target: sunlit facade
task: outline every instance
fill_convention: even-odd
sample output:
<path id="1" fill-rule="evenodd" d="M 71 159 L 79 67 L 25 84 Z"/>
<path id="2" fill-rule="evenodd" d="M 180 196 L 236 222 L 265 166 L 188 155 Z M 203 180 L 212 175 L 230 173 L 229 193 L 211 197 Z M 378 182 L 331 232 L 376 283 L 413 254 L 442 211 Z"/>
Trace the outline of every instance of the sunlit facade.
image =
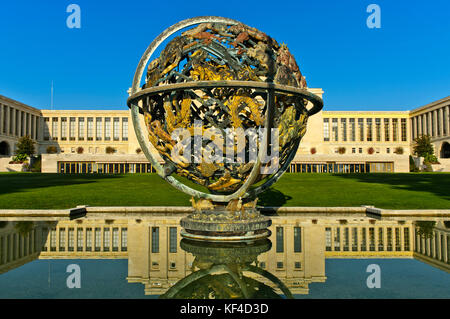
<path id="1" fill-rule="evenodd" d="M 414 138 L 423 134 L 430 135 L 443 171 L 450 171 L 450 96 L 411 111 L 322 111 L 308 119 L 307 131 L 289 169 L 290 172 L 303 173 L 329 172 L 344 173 L 384 172 L 409 172 L 409 156 L 412 152 Z M 0 171 L 13 171 L 21 168 L 8 165 L 16 148 L 17 142 L 21 136 L 28 135 L 36 142 L 36 152 L 43 155 L 42 172 L 77 173 L 129 173 L 152 172 L 152 168 L 141 151 L 135 135 L 129 110 L 40 110 L 0 95 Z M 314 93 L 322 97 L 323 89 L 309 89 Z"/>

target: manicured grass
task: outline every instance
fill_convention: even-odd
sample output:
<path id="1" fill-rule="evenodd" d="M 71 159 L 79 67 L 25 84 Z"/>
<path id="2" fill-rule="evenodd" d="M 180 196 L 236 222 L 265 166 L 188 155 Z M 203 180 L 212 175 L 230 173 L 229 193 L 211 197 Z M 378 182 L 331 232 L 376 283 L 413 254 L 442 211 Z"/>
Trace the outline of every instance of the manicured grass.
<path id="1" fill-rule="evenodd" d="M 399 174 L 285 174 L 275 186 L 260 196 L 260 204 L 270 206 L 349 206 L 372 205 L 382 208 L 405 209 L 450 209 L 450 174 L 440 173 L 406 173 Z M 0 173 L 0 209 L 27 208 L 31 209 L 68 208 L 79 205 L 102 206 L 181 206 L 190 205 L 188 196 L 172 187 L 155 174 L 99 175 L 70 175 L 27 173 Z"/>

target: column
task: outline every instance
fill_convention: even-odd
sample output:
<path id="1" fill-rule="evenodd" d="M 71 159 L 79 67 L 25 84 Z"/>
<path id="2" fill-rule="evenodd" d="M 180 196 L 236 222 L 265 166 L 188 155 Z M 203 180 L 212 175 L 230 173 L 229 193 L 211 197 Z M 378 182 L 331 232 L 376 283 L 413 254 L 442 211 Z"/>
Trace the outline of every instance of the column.
<path id="1" fill-rule="evenodd" d="M 437 127 L 437 110 L 433 110 L 432 113 L 432 120 L 434 124 L 434 129 L 432 125 L 432 128 L 433 132 L 432 133 L 435 138 L 438 134 Z"/>
<path id="2" fill-rule="evenodd" d="M 18 113 L 16 110 L 16 116 L 18 116 L 18 121 L 16 120 L 17 124 L 18 122 L 17 132 L 17 136 L 20 137 L 22 132 L 21 129 L 22 131 L 22 116 L 23 112 L 19 110 Z"/>
<path id="3" fill-rule="evenodd" d="M 439 117 L 438 115 L 439 121 L 439 129 L 438 134 L 439 136 L 443 136 L 443 130 L 445 122 L 444 123 L 443 114 L 443 108 L 441 108 L 437 110 Z"/>
<path id="4" fill-rule="evenodd" d="M 416 119 L 414 116 L 411 120 L 411 126 L 412 130 L 411 139 L 412 141 L 415 137 L 416 131 Z"/>
<path id="5" fill-rule="evenodd" d="M 1 103 L 0 105 L 0 134 L 3 134 L 3 130 L 4 116 L 3 107 L 4 107 Z"/>
<path id="6" fill-rule="evenodd" d="M 446 105 L 448 106 L 445 106 L 446 111 L 445 114 L 444 124 L 446 128 L 446 135 L 449 136 L 450 136 L 450 113 L 449 115 L 450 110 L 450 106 Z"/>

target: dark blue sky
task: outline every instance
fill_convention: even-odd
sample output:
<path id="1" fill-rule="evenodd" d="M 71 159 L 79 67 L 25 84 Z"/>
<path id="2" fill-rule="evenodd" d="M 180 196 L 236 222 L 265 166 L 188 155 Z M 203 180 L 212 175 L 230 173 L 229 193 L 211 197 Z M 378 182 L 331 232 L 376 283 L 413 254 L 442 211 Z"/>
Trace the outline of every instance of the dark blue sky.
<path id="1" fill-rule="evenodd" d="M 54 81 L 54 109 L 126 109 L 127 90 L 130 86 L 135 69 L 142 54 L 153 39 L 168 26 L 186 18 L 203 15 L 218 15 L 236 19 L 265 32 L 281 43 L 285 42 L 293 53 L 310 87 L 322 87 L 324 91 L 325 110 L 408 110 L 450 95 L 450 0 L 421 1 L 379 0 L 306 1 L 302 0 L 276 1 L 160 1 L 47 0 L 41 1 L 2 1 L 0 5 L 0 93 L 39 108 L 50 108 L 50 84 Z M 370 29 L 366 26 L 367 6 L 376 2 L 381 8 L 381 29 Z M 71 2 L 81 6 L 81 29 L 68 29 L 66 8 Z"/>

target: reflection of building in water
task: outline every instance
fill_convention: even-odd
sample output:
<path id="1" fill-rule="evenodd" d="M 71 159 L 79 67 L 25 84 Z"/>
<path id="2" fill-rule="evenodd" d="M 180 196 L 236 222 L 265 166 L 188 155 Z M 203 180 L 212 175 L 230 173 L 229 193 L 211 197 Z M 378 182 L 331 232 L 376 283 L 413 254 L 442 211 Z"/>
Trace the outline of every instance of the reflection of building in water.
<path id="1" fill-rule="evenodd" d="M 41 251 L 43 239 L 47 237 L 44 226 L 49 225 L 46 223 L 38 223 L 28 232 L 24 233 L 20 233 L 17 226 L 20 223 L 8 222 L 1 222 L 3 227 L 0 230 L 0 274 L 21 266 L 38 258 L 39 254 Z M 31 223 L 29 222 L 21 222 L 24 223 Z"/>
<path id="2" fill-rule="evenodd" d="M 153 216 L 139 219 L 127 219 L 105 220 L 83 219 L 68 221 L 35 223 L 35 228 L 24 237 L 19 234 L 15 223 L 10 222 L 0 230 L 0 273 L 11 270 L 37 258 L 44 259 L 65 258 L 70 259 L 85 258 L 102 259 L 128 259 L 128 282 L 138 282 L 144 285 L 145 294 L 159 295 L 192 272 L 194 256 L 180 249 L 180 235 L 179 217 Z M 432 231 L 432 237 L 425 239 L 419 235 L 417 223 L 410 221 L 376 220 L 368 218 L 343 217 L 339 219 L 328 217 L 320 219 L 292 215 L 273 217 L 272 234 L 270 238 L 272 245 L 271 250 L 258 256 L 258 266 L 273 274 L 286 284 L 293 294 L 307 294 L 309 283 L 326 281 L 325 258 L 415 258 L 448 272 L 450 268 L 450 231 L 443 222 L 437 222 Z M 267 280 L 254 274 L 245 273 L 246 275 L 273 287 Z"/>
<path id="3" fill-rule="evenodd" d="M 438 221 L 432 231 L 431 236 L 420 236 L 417 229 L 415 231 L 415 239 L 414 258 L 424 262 L 432 266 L 450 273 L 450 231 L 442 221 Z"/>
<path id="4" fill-rule="evenodd" d="M 41 229 L 44 232 L 48 232 L 48 234 L 42 248 L 39 258 L 43 259 L 68 258 L 81 258 L 101 259 L 103 258 L 114 259 L 127 258 L 127 254 L 128 220 L 100 220 L 80 219 L 75 221 L 62 221 L 53 227 Z"/>

